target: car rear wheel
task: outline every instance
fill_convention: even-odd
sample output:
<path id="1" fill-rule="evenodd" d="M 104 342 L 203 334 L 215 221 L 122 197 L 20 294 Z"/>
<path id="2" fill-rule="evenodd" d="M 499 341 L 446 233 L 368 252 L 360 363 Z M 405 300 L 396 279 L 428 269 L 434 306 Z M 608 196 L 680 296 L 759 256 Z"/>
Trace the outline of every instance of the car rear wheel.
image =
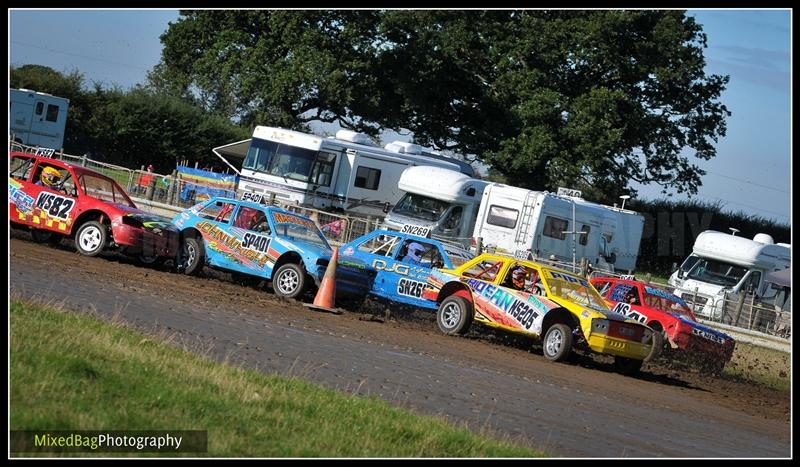
<path id="1" fill-rule="evenodd" d="M 468 331 L 473 319 L 473 311 L 472 304 L 466 298 L 455 295 L 451 295 L 442 301 L 437 311 L 437 325 L 442 332 L 449 335 L 464 334 Z"/>
<path id="2" fill-rule="evenodd" d="M 305 291 L 306 283 L 306 275 L 304 270 L 298 263 L 285 263 L 277 269 L 272 280 L 272 287 L 277 296 L 287 298 L 297 298 Z"/>
<path id="3" fill-rule="evenodd" d="M 204 250 L 202 241 L 194 237 L 186 237 L 183 241 L 181 251 L 181 264 L 179 269 L 183 269 L 183 273 L 190 275 L 198 275 L 202 269 L 204 262 Z"/>
<path id="4" fill-rule="evenodd" d="M 543 340 L 543 354 L 548 360 L 555 361 L 563 361 L 571 354 L 573 340 L 571 329 L 565 324 L 557 323 L 548 328 Z"/>
<path id="5" fill-rule="evenodd" d="M 664 350 L 666 339 L 664 335 L 663 331 L 658 330 L 657 328 L 653 328 L 652 343 L 652 347 L 651 351 L 648 355 L 643 361 L 649 362 L 653 361 L 661 355 Z"/>
<path id="6" fill-rule="evenodd" d="M 99 255 L 106 246 L 108 234 L 106 226 L 97 221 L 88 221 L 80 226 L 75 235 L 75 244 L 77 251 L 83 255 L 92 257 Z"/>
<path id="7" fill-rule="evenodd" d="M 633 375 L 637 373 L 641 368 L 644 361 L 640 360 L 616 356 L 615 355 L 614 362 L 615 370 L 622 374 L 629 375 Z"/>

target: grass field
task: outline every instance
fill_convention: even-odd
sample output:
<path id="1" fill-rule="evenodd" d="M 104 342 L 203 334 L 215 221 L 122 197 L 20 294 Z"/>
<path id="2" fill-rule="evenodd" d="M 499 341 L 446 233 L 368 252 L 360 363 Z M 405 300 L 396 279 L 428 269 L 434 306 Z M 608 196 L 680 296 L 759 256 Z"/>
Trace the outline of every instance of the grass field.
<path id="1" fill-rule="evenodd" d="M 62 312 L 51 307 L 12 299 L 10 303 L 11 326 L 10 423 L 11 430 L 131 430 L 208 430 L 208 453 L 187 454 L 193 457 L 515 457 L 534 457 L 546 455 L 493 437 L 489 433 L 477 434 L 434 417 L 425 417 L 392 407 L 379 399 L 351 396 L 295 379 L 289 379 L 220 364 L 127 329 L 121 325 L 78 314 Z M 120 453 L 96 453 L 106 458 Z"/>
<path id="2" fill-rule="evenodd" d="M 731 361 L 726 365 L 724 373 L 752 381 L 783 391 L 789 391 L 791 384 L 791 355 L 787 353 L 756 346 L 741 342 L 737 342 Z"/>

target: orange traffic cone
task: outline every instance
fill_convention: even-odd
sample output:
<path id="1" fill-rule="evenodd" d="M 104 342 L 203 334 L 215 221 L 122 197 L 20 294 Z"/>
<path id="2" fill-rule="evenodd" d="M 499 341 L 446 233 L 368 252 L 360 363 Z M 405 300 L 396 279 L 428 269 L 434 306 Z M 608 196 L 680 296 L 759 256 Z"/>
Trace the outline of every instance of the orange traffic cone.
<path id="1" fill-rule="evenodd" d="M 305 306 L 318 311 L 325 311 L 337 314 L 341 314 L 343 312 L 335 307 L 335 297 L 336 291 L 335 278 L 336 268 L 338 261 L 338 247 L 335 247 L 320 285 L 319 289 L 312 304 L 305 304 Z"/>

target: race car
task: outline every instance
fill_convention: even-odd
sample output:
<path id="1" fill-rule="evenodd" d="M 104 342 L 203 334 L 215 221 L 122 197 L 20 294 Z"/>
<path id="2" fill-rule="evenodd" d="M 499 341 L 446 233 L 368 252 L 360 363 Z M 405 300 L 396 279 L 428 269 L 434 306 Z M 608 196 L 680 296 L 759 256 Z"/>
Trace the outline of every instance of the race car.
<path id="1" fill-rule="evenodd" d="M 653 331 L 648 327 L 611 310 L 598 293 L 587 280 L 571 273 L 531 261 L 484 253 L 454 270 L 434 270 L 429 277 L 424 296 L 438 302 L 437 325 L 446 334 L 465 334 L 474 320 L 487 326 L 543 339 L 543 356 L 552 361 L 564 361 L 570 354 L 574 345 L 599 353 L 613 355 L 616 370 L 625 374 L 633 374 L 640 370 L 643 360 L 650 355 L 653 343 Z"/>
<path id="2" fill-rule="evenodd" d="M 696 317 L 683 299 L 661 288 L 640 281 L 610 277 L 594 277 L 590 281 L 615 311 L 649 326 L 656 332 L 654 348 L 662 351 L 672 349 L 697 354 L 699 361 L 706 363 L 706 367 L 716 373 L 721 372 L 733 354 L 735 343 L 731 336 L 697 322 Z"/>
<path id="3" fill-rule="evenodd" d="M 178 263 L 178 269 L 187 274 L 198 274 L 205 265 L 230 272 L 236 277 L 271 281 L 275 295 L 287 298 L 298 298 L 321 282 L 333 253 L 331 247 L 317 225 L 310 218 L 275 207 L 269 207 L 255 202 L 215 197 L 196 205 L 176 215 L 171 221 L 179 231 L 182 245 Z M 370 289 L 372 277 L 337 267 L 337 296 L 366 296 Z"/>
<path id="4" fill-rule="evenodd" d="M 375 230 L 341 246 L 339 264 L 354 270 L 361 268 L 373 271 L 374 279 L 370 295 L 375 297 L 399 304 L 435 310 L 438 306 L 436 302 L 424 299 L 422 293 L 427 283 L 427 279 L 433 268 L 444 268 L 451 269 L 471 259 L 474 255 L 466 250 L 432 239 L 395 231 L 383 230 Z"/>
<path id="5" fill-rule="evenodd" d="M 11 151 L 9 155 L 10 159 L 9 192 L 9 217 L 12 227 L 29 229 L 35 242 L 58 244 L 65 238 L 73 237 L 77 252 L 87 256 L 96 256 L 106 249 L 112 249 L 134 257 L 147 264 L 175 257 L 179 246 L 177 232 L 167 220 L 144 212 L 139 209 L 115 180 L 90 169 L 40 155 Z"/>

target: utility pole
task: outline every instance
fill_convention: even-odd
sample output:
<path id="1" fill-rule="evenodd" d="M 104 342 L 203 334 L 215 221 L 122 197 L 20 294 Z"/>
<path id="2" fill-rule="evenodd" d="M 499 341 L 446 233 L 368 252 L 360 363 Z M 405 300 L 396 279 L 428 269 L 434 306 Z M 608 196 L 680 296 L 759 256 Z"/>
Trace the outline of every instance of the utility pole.
<path id="1" fill-rule="evenodd" d="M 567 231 L 563 231 L 564 234 L 572 234 L 572 267 L 574 273 L 576 269 L 576 235 L 581 234 L 586 234 L 589 232 L 581 231 L 576 231 L 576 212 L 575 201 L 576 200 L 572 199 L 572 230 Z"/>

